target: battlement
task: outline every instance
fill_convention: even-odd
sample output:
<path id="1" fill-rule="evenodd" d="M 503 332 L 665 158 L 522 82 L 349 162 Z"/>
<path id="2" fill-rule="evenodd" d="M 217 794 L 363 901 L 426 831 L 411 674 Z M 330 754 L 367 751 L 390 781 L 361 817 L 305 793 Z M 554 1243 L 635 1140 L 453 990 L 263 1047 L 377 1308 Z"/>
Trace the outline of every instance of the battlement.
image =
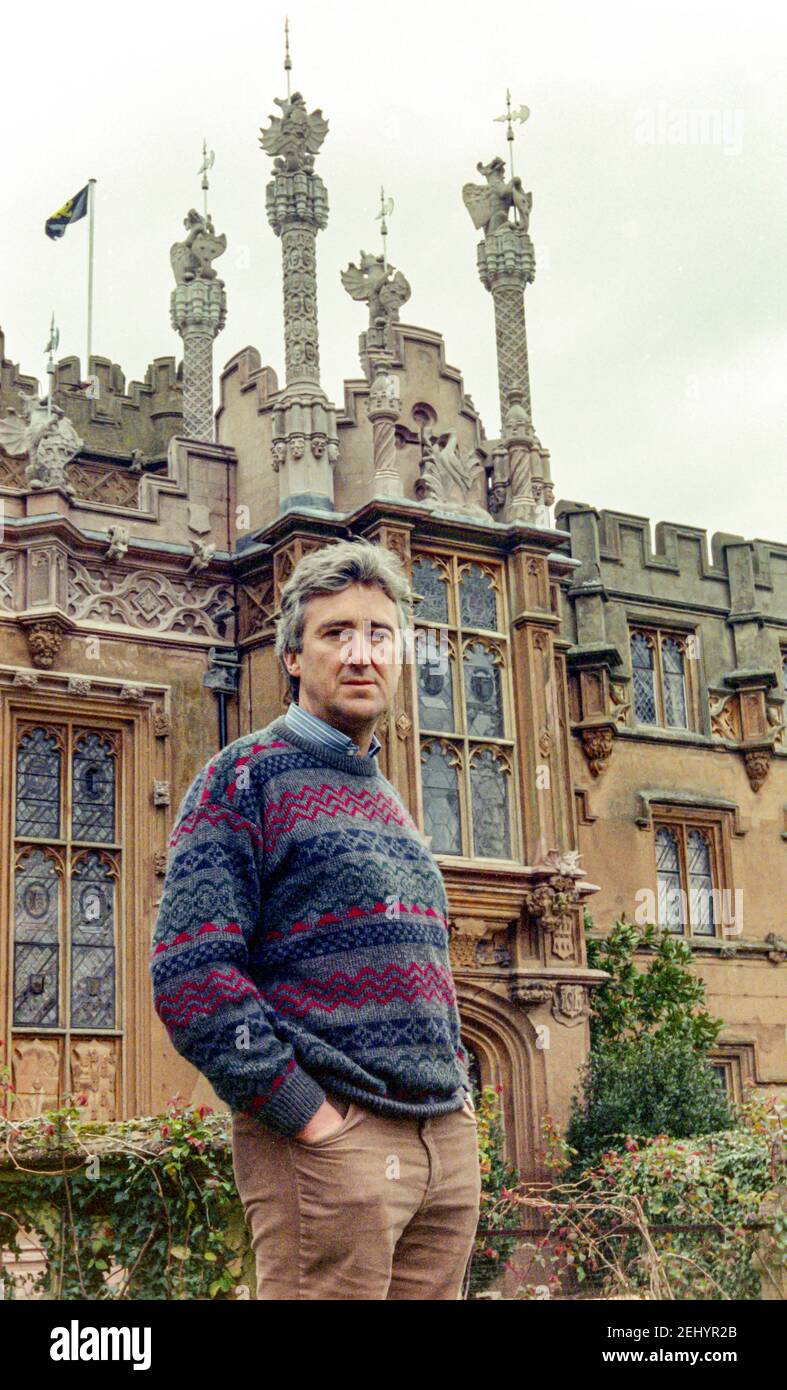
<path id="1" fill-rule="evenodd" d="M 171 356 L 156 358 L 147 368 L 144 381 L 131 381 L 127 391 L 125 376 L 119 365 L 105 357 L 92 355 L 88 377 L 82 378 L 80 358 L 73 356 L 63 358 L 55 366 L 55 401 L 65 412 L 85 444 L 83 455 L 94 453 L 104 457 L 129 458 L 137 448 L 149 459 L 165 459 L 170 438 L 182 432 L 183 409 L 182 394 L 182 366 Z M 41 384 L 36 377 L 20 373 L 18 365 L 5 357 L 5 337 L 0 329 L 0 414 L 19 407 L 18 394 L 46 394 L 48 383 Z"/>
<path id="2" fill-rule="evenodd" d="M 598 564 L 600 578 L 610 595 L 623 595 L 668 603 L 680 599 L 681 605 L 729 611 L 738 607 L 757 608 L 765 616 L 787 619 L 787 542 L 751 539 L 733 533 L 715 532 L 709 542 L 706 528 L 664 521 L 657 522 L 652 532 L 649 518 L 612 510 L 597 510 L 587 504 L 561 500 L 556 505 L 556 523 L 572 533 L 572 554 L 586 564 Z M 743 606 L 737 592 L 745 582 L 740 569 L 745 554 L 744 567 L 751 566 L 751 592 Z"/>

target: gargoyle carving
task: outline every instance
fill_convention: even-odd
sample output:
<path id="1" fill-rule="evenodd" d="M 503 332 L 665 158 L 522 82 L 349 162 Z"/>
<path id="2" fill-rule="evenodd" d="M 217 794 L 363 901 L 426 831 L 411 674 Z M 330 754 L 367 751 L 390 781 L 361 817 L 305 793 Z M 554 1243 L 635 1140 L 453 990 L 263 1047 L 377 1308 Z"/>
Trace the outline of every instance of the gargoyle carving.
<path id="1" fill-rule="evenodd" d="M 510 180 L 505 180 L 506 166 L 502 158 L 497 157 L 488 164 L 477 163 L 477 169 L 487 179 L 487 186 L 482 186 L 469 183 L 463 186 L 462 196 L 475 227 L 484 230 L 485 237 L 510 223 L 509 212 L 513 206 L 519 215 L 519 225 L 527 232 L 532 204 L 532 194 L 523 190 L 521 178 L 515 176 Z"/>
<path id="2" fill-rule="evenodd" d="M 217 236 L 211 218 L 200 214 L 197 210 L 192 208 L 184 219 L 187 235 L 184 241 L 173 244 L 169 255 L 177 284 L 188 283 L 196 279 L 215 279 L 217 273 L 210 263 L 225 252 L 227 244 L 226 235 Z"/>
<path id="3" fill-rule="evenodd" d="M 275 104 L 281 108 L 282 117 L 270 116 L 270 128 L 260 130 L 260 144 L 266 153 L 275 157 L 274 168 L 280 172 L 313 171 L 314 157 L 321 147 L 328 130 L 328 124 L 319 108 L 308 114 L 302 93 L 296 91 L 289 99 L 274 98 Z"/>
<path id="4" fill-rule="evenodd" d="M 76 491 L 66 478 L 66 466 L 76 455 L 84 444 L 60 407 L 53 403 L 49 414 L 45 402 L 39 401 L 38 397 L 25 394 L 20 396 L 22 416 L 12 409 L 6 418 L 0 421 L 0 444 L 10 456 L 28 455 L 29 461 L 25 469 L 27 482 L 32 490 L 59 487 L 71 496 Z"/>
<path id="5" fill-rule="evenodd" d="M 351 262 L 345 271 L 341 272 L 341 284 L 354 300 L 367 301 L 369 306 L 370 326 L 380 319 L 390 322 L 398 322 L 400 308 L 411 297 L 411 287 L 405 276 L 390 263 L 386 264 L 383 256 L 360 251 L 359 265 Z"/>
<path id="6" fill-rule="evenodd" d="M 425 438 L 421 477 L 416 481 L 415 490 L 417 498 L 440 506 L 456 508 L 486 515 L 485 511 L 471 495 L 482 467 L 475 450 L 463 457 L 458 450 L 456 431 L 452 429 L 445 434 L 439 436 L 431 432 Z"/>

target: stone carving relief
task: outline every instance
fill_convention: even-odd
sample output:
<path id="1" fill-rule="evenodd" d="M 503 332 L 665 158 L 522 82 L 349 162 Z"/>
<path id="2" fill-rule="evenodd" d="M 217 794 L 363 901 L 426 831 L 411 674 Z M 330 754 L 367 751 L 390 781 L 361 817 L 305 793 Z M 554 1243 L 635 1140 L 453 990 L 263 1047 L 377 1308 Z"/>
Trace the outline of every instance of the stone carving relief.
<path id="1" fill-rule="evenodd" d="M 770 765 L 771 750 L 766 747 L 743 752 L 743 758 L 746 771 L 752 790 L 756 793 L 760 789 L 767 777 Z"/>
<path id="2" fill-rule="evenodd" d="M 217 236 L 211 219 L 192 208 L 184 220 L 187 235 L 183 241 L 173 244 L 170 253 L 171 264 L 177 285 L 188 283 L 197 279 L 216 279 L 217 273 L 210 263 L 225 252 L 227 244 L 226 235 Z"/>
<path id="3" fill-rule="evenodd" d="M 581 727 L 580 732 L 582 747 L 591 774 L 594 778 L 598 777 L 605 769 L 613 750 L 614 736 L 612 727 L 608 725 L 600 725 L 596 727 Z"/>
<path id="4" fill-rule="evenodd" d="M 269 577 L 256 583 L 243 586 L 240 590 L 240 625 L 242 638 L 248 638 L 263 632 L 272 634 L 274 623 L 274 616 L 276 611 L 273 578 Z"/>
<path id="5" fill-rule="evenodd" d="M 583 985 L 568 982 L 563 982 L 556 985 L 553 1002 L 552 1011 L 554 1018 L 560 1023 L 566 1026 L 574 1026 L 581 1023 L 589 1012 L 587 991 Z"/>
<path id="6" fill-rule="evenodd" d="M 69 480 L 73 486 L 76 497 L 84 501 L 94 501 L 104 505 L 139 510 L 139 477 L 131 476 L 133 469 L 125 470 L 113 464 L 103 465 L 79 462 L 73 462 L 69 465 L 68 474 Z"/>
<path id="7" fill-rule="evenodd" d="M 553 879 L 527 891 L 525 895 L 526 910 L 542 932 L 550 937 L 552 954 L 561 960 L 573 959 L 575 955 L 574 929 L 575 925 L 575 909 L 577 902 L 574 879 L 567 876 L 556 875 Z"/>
<path id="8" fill-rule="evenodd" d="M 737 707 L 738 701 L 736 693 L 714 697 L 710 697 L 709 706 L 712 734 L 717 737 L 727 740 L 736 741 L 740 738 L 740 726 L 739 715 Z"/>
<path id="9" fill-rule="evenodd" d="M 517 176 L 510 180 L 506 179 L 506 165 L 504 160 L 498 156 L 485 166 L 479 161 L 475 168 L 486 178 L 486 185 L 464 184 L 462 191 L 462 198 L 475 227 L 484 231 L 485 237 L 510 224 L 510 211 L 516 207 L 523 230 L 527 232 L 532 204 L 532 194 L 524 192 L 521 179 Z"/>
<path id="10" fill-rule="evenodd" d="M 170 785 L 168 781 L 154 780 L 153 787 L 153 804 L 158 807 L 166 807 L 170 805 Z"/>
<path id="11" fill-rule="evenodd" d="M 66 476 L 66 467 L 84 445 L 60 406 L 53 403 L 50 412 L 45 402 L 39 401 L 37 396 L 22 394 L 20 398 L 22 415 L 11 409 L 5 419 L 0 420 L 0 445 L 13 457 L 28 456 L 29 461 L 25 470 L 26 483 L 31 490 L 59 488 L 72 496 L 75 490 Z"/>
<path id="12" fill-rule="evenodd" d="M 550 1002 L 553 996 L 553 988 L 551 984 L 528 981 L 515 981 L 511 987 L 511 996 L 513 1001 L 521 1007 L 536 1006 Z"/>
<path id="13" fill-rule="evenodd" d="M 49 669 L 53 666 L 61 647 L 64 635 L 61 626 L 55 622 L 44 621 L 35 623 L 25 629 L 25 633 L 34 666 L 43 669 Z"/>
<path id="14" fill-rule="evenodd" d="M 319 108 L 308 114 L 304 98 L 300 92 L 296 92 L 286 99 L 274 98 L 274 103 L 281 109 L 281 117 L 271 115 L 269 128 L 260 132 L 260 144 L 265 152 L 274 158 L 274 169 L 280 172 L 312 171 L 314 164 L 314 157 L 321 148 L 328 130 L 328 124 Z"/>
<path id="15" fill-rule="evenodd" d="M 56 1108 L 59 1100 L 60 1082 L 60 1055 L 58 1040 L 21 1036 L 14 1040 L 13 1051 L 13 1076 L 15 1087 L 13 1106 L 14 1117 L 19 1120 L 38 1117 L 46 1110 Z"/>
<path id="16" fill-rule="evenodd" d="M 109 544 L 105 554 L 105 559 L 109 560 L 122 558 L 128 552 L 130 533 L 128 526 L 117 524 L 109 527 L 107 533 Z"/>
<path id="17" fill-rule="evenodd" d="M 14 593 L 16 570 L 16 555 L 10 552 L 0 553 L 0 609 L 14 611 Z"/>
<path id="18" fill-rule="evenodd" d="M 354 300 L 368 302 L 370 329 L 385 327 L 399 321 L 399 310 L 411 297 L 411 287 L 405 276 L 382 256 L 361 251 L 358 265 L 351 262 L 345 271 L 341 272 L 341 281 L 345 290 Z"/>
<path id="19" fill-rule="evenodd" d="M 201 584 L 188 580 L 177 580 L 156 571 L 135 571 L 122 577 L 100 568 L 72 561 L 68 569 L 68 615 L 77 620 L 103 621 L 148 631 L 179 632 L 215 637 L 220 636 L 211 614 L 233 600 L 231 588 L 223 584 Z"/>
<path id="20" fill-rule="evenodd" d="M 415 493 L 418 500 L 425 501 L 434 506 L 486 516 L 487 512 L 472 496 L 483 468 L 477 454 L 474 450 L 463 456 L 459 453 L 456 431 L 452 429 L 442 436 L 430 432 L 425 439 L 425 451 L 421 461 L 421 477 L 415 482 Z"/>
<path id="21" fill-rule="evenodd" d="M 74 1042 L 71 1046 L 71 1064 L 73 1088 L 87 1097 L 87 1104 L 83 1112 L 85 1118 L 90 1121 L 108 1122 L 116 1119 L 117 1050 L 114 1042 L 108 1039 L 93 1038 Z"/>
<path id="22" fill-rule="evenodd" d="M 91 692 L 91 682 L 88 678 L 77 676 L 70 676 L 68 680 L 67 690 L 69 694 L 73 694 L 83 696 L 88 696 Z"/>
<path id="23" fill-rule="evenodd" d="M 194 539 L 191 542 L 193 552 L 193 556 L 189 566 L 189 573 L 197 573 L 208 568 L 217 548 L 215 543 L 209 543 Z"/>

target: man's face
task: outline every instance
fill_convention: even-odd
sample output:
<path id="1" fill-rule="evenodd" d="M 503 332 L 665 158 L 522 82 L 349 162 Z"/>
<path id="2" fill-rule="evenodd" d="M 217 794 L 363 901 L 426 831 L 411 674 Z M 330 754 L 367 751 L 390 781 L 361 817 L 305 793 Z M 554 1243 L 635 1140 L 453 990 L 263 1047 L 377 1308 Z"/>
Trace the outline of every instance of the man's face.
<path id="1" fill-rule="evenodd" d="M 306 606 L 302 652 L 284 652 L 283 657 L 288 672 L 300 678 L 299 703 L 304 709 L 345 732 L 361 745 L 359 735 L 371 735 L 376 719 L 392 704 L 401 675 L 401 644 L 397 606 L 378 586 L 355 583 L 338 592 L 314 596 Z"/>

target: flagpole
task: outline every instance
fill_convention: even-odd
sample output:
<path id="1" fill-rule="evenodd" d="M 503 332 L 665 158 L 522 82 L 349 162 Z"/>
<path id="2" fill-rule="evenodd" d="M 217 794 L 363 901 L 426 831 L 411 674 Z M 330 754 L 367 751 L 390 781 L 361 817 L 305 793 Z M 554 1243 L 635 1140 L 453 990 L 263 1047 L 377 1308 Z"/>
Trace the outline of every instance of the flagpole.
<path id="1" fill-rule="evenodd" d="M 87 321 L 87 348 L 86 377 L 90 376 L 90 363 L 92 348 L 93 290 L 94 236 L 95 179 L 91 178 L 88 182 L 89 223 L 88 254 L 88 298 Z"/>

